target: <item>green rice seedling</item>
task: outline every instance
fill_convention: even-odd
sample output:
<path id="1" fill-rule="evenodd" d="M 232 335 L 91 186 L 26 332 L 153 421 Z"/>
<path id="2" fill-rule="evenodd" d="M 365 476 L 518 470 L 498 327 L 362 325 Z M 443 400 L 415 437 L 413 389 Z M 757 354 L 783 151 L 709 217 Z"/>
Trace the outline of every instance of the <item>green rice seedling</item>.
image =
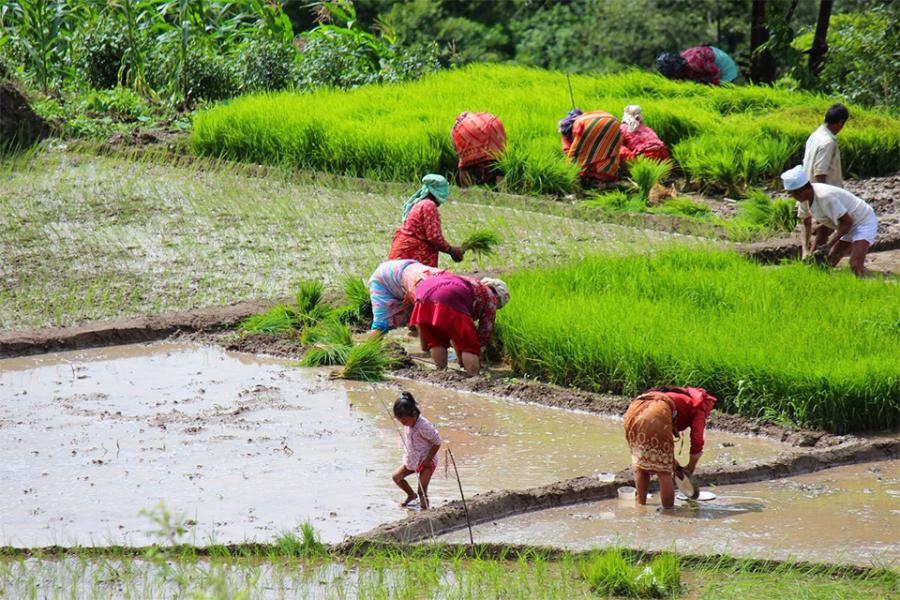
<path id="1" fill-rule="evenodd" d="M 301 362 L 301 366 L 306 367 L 335 366 L 345 365 L 353 346 L 343 344 L 327 343 L 321 343 L 315 345 L 307 350 Z"/>
<path id="2" fill-rule="evenodd" d="M 337 376 L 344 379 L 363 381 L 380 381 L 384 379 L 384 371 L 391 367 L 394 362 L 386 350 L 381 337 L 355 345 L 348 354 L 344 363 L 344 367 Z"/>
<path id="3" fill-rule="evenodd" d="M 294 308 L 287 305 L 278 305 L 264 313 L 247 317 L 240 321 L 237 328 L 240 333 L 248 334 L 253 333 L 264 333 L 277 334 L 286 333 L 295 330 L 299 321 L 299 317 L 297 312 Z"/>
<path id="4" fill-rule="evenodd" d="M 635 579 L 632 567 L 623 555 L 622 551 L 618 549 L 611 549 L 587 559 L 580 566 L 580 576 L 587 581 L 592 590 L 600 594 L 630 597 L 640 597 L 640 590 Z"/>
<path id="5" fill-rule="evenodd" d="M 671 199 L 656 207 L 649 209 L 651 213 L 681 216 L 692 218 L 705 218 L 711 216 L 712 212 L 706 205 L 696 202 L 686 197 L 677 197 Z"/>
<path id="6" fill-rule="evenodd" d="M 350 346 L 352 345 L 352 333 L 348 325 L 336 318 L 326 318 L 318 323 L 305 329 L 301 336 L 301 341 L 304 345 L 327 344 Z"/>
<path id="7" fill-rule="evenodd" d="M 322 543 L 318 533 L 310 522 L 307 521 L 301 524 L 299 537 L 292 532 L 285 532 L 278 536 L 275 542 L 275 549 L 278 556 L 288 556 L 300 558 L 318 558 L 327 556 L 328 550 L 324 543 Z"/>
<path id="8" fill-rule="evenodd" d="M 632 395 L 655 385 L 692 384 L 707 388 L 719 399 L 717 409 L 754 418 L 763 416 L 840 433 L 900 426 L 900 385 L 895 366 L 900 344 L 895 327 L 882 327 L 900 319 L 897 289 L 880 281 L 856 279 L 848 273 L 810 269 L 801 262 L 766 268 L 730 252 L 710 249 L 672 249 L 645 256 L 625 257 L 603 256 L 587 257 L 570 266 L 515 273 L 506 278 L 515 297 L 523 299 L 499 312 L 497 333 L 507 358 L 516 372 L 555 383 Z M 830 332 L 855 331 L 854 338 L 843 344 L 839 357 L 819 341 L 822 332 L 796 316 L 813 298 L 820 299 L 808 318 Z"/>
<path id="9" fill-rule="evenodd" d="M 437 73 L 406 84 L 365 86 L 351 91 L 321 90 L 307 94 L 264 94 L 242 97 L 195 115 L 191 144 L 196 153 L 271 164 L 279 164 L 389 180 L 416 181 L 427 171 L 453 174 L 456 159 L 446 133 L 459 111 L 474 105 L 500 116 L 509 135 L 508 146 L 498 162 L 505 175 L 502 190 L 560 195 L 577 190 L 579 170 L 562 154 L 555 124 L 570 108 L 565 94 L 560 94 L 560 74 L 521 66 L 480 64 Z M 668 80 L 655 74 L 636 70 L 608 75 L 571 77 L 583 107 L 600 107 L 617 112 L 624 103 L 640 102 L 648 125 L 656 129 L 687 177 L 710 189 L 737 190 L 775 172 L 779 163 L 819 125 L 830 100 L 811 94 L 752 86 L 712 88 Z M 842 155 L 847 171 L 861 176 L 894 172 L 900 160 L 900 119 L 853 105 L 854 130 L 842 133 Z M 708 157 L 719 154 L 725 157 L 712 169 Z M 703 146 L 682 150 L 682 144 L 693 145 L 701 137 Z M 742 146 L 738 155 L 726 156 L 736 144 Z M 359 114 L 367 114 L 365 124 L 357 120 Z"/>
<path id="10" fill-rule="evenodd" d="M 764 191 L 757 189 L 750 191 L 747 198 L 738 202 L 738 212 L 733 222 L 735 226 L 744 226 L 752 230 L 768 232 L 779 232 L 784 233 L 793 231 L 796 226 L 796 219 L 795 204 L 792 200 L 782 199 L 773 200 Z"/>
<path id="11" fill-rule="evenodd" d="M 631 183 L 645 202 L 649 199 L 650 192 L 655 185 L 661 181 L 665 180 L 671 172 L 673 165 L 671 160 L 659 161 L 640 156 L 634 160 L 629 162 L 628 167 Z"/>
<path id="12" fill-rule="evenodd" d="M 319 281 L 307 280 L 300 283 L 296 294 L 297 310 L 300 314 L 311 314 L 322 301 L 324 290 L 324 285 Z"/>
<path id="13" fill-rule="evenodd" d="M 596 195 L 579 203 L 583 206 L 593 208 L 597 208 L 611 210 L 624 210 L 630 198 L 624 191 L 616 189 Z"/>
<path id="14" fill-rule="evenodd" d="M 465 252 L 471 252 L 479 257 L 487 256 L 495 254 L 497 248 L 502 242 L 501 238 L 495 231 L 488 229 L 479 229 L 469 233 L 461 244 L 462 248 Z"/>
<path id="15" fill-rule="evenodd" d="M 347 304 L 338 309 L 342 320 L 350 323 L 371 322 L 373 317 L 372 312 L 372 305 L 369 290 L 365 282 L 361 279 L 351 275 L 347 275 L 343 281 L 343 288 L 344 294 L 347 300 Z"/>

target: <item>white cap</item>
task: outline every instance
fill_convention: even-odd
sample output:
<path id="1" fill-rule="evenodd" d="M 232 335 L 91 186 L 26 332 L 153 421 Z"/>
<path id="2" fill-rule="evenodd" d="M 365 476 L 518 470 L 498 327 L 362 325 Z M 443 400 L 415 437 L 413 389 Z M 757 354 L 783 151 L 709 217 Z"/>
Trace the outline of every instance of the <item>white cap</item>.
<path id="1" fill-rule="evenodd" d="M 507 284 L 501 280 L 486 277 L 481 279 L 481 283 L 492 289 L 496 296 L 498 301 L 498 309 L 501 308 L 507 304 L 510 298 L 510 294 Z"/>
<path id="2" fill-rule="evenodd" d="M 793 191 L 804 187 L 809 181 L 809 180 L 801 165 L 797 165 L 791 169 L 781 174 L 785 191 Z"/>

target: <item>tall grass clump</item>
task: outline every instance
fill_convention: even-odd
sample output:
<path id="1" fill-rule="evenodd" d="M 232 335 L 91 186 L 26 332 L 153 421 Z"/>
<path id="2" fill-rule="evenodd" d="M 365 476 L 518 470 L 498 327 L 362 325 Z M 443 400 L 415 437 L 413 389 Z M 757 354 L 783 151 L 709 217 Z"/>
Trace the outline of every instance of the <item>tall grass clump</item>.
<path id="1" fill-rule="evenodd" d="M 500 188 L 516 192 L 566 194 L 577 188 L 577 169 L 562 154 L 556 122 L 571 108 L 565 75 L 523 66 L 481 64 L 432 74 L 412 83 L 366 86 L 350 91 L 324 89 L 305 94 L 285 93 L 244 96 L 196 114 L 191 142 L 196 153 L 233 159 L 280 164 L 386 180 L 416 181 L 426 172 L 454 173 L 457 160 L 447 133 L 459 112 L 475 109 L 492 112 L 502 119 L 510 141 L 499 163 L 506 176 Z M 667 80 L 656 74 L 634 70 L 611 75 L 570 77 L 582 109 L 601 109 L 618 115 L 626 103 L 641 103 L 647 122 L 670 148 L 681 171 L 698 186 L 737 194 L 778 174 L 791 160 L 797 159 L 804 140 L 820 124 L 831 99 L 800 92 L 750 86 L 720 88 Z M 841 152 L 847 174 L 863 176 L 892 173 L 900 162 L 900 120 L 884 113 L 852 106 L 853 122 L 841 133 Z"/>
<path id="2" fill-rule="evenodd" d="M 656 385 L 700 385 L 719 398 L 718 410 L 841 432 L 896 428 L 900 423 L 900 289 L 878 280 L 859 280 L 846 272 L 824 271 L 799 263 L 766 268 L 730 252 L 708 249 L 670 249 L 649 256 L 621 257 L 607 256 L 587 257 L 576 265 L 517 273 L 507 277 L 515 297 L 522 299 L 498 313 L 498 334 L 506 355 L 516 371 L 560 384 L 631 395 Z"/>

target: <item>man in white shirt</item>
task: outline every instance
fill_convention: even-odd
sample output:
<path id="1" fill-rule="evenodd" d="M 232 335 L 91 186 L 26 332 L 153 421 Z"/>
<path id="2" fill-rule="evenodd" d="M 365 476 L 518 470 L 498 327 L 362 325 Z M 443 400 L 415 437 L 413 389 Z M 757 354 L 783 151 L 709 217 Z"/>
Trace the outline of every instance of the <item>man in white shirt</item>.
<path id="1" fill-rule="evenodd" d="M 813 219 L 827 227 L 833 232 L 827 240 L 826 251 L 832 266 L 836 266 L 841 259 L 849 254 L 851 270 L 859 277 L 865 276 L 865 258 L 870 246 L 874 243 L 877 230 L 877 218 L 872 208 L 866 202 L 847 191 L 837 187 L 823 183 L 811 183 L 802 166 L 799 165 L 781 174 L 785 189 L 796 201 L 806 203 L 810 214 L 805 219 L 804 225 L 807 231 L 811 228 Z"/>
<path id="2" fill-rule="evenodd" d="M 839 148 L 835 137 L 842 129 L 849 117 L 849 110 L 843 104 L 834 104 L 826 111 L 824 123 L 817 128 L 807 140 L 803 161 L 803 169 L 809 181 L 813 183 L 825 183 L 839 188 L 843 188 L 842 168 Z M 821 223 L 815 233 L 815 244 L 809 248 L 810 231 L 804 224 L 810 215 L 808 206 L 803 202 L 797 202 L 797 213 L 801 226 L 801 256 L 806 259 L 813 250 L 824 243 L 834 231 Z"/>

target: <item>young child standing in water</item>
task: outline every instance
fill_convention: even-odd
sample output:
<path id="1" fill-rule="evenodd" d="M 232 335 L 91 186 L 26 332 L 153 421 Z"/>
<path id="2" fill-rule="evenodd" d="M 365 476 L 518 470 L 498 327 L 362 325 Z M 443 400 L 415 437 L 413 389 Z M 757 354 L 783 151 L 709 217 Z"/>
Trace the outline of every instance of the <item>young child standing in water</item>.
<path id="1" fill-rule="evenodd" d="M 420 412 L 415 400 L 409 392 L 403 392 L 393 405 L 394 416 L 403 425 L 402 440 L 404 449 L 402 464 L 393 474 L 393 480 L 408 496 L 400 505 L 406 507 L 418 497 L 406 480 L 409 475 L 418 472 L 418 496 L 420 508 L 425 509 L 429 507 L 427 491 L 430 480 L 437 467 L 437 454 L 441 445 L 441 439 L 436 429 Z"/>

